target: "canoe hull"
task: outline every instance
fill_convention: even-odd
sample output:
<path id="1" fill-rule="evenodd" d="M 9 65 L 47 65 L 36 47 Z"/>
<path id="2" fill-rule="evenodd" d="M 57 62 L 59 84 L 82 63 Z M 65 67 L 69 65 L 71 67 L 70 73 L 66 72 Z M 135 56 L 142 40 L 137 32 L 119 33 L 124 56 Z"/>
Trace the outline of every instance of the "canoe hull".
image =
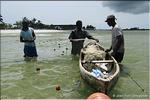
<path id="1" fill-rule="evenodd" d="M 120 71 L 119 65 L 118 64 L 116 60 L 111 56 L 111 60 L 113 60 L 113 66 L 114 64 L 113 68 L 114 66 L 113 74 L 111 75 L 110 76 L 108 79 L 99 79 L 95 77 L 83 67 L 82 62 L 82 56 L 83 56 L 82 52 L 81 52 L 79 60 L 79 65 L 81 76 L 84 80 L 98 91 L 102 92 L 107 94 L 115 85 L 119 77 Z"/>

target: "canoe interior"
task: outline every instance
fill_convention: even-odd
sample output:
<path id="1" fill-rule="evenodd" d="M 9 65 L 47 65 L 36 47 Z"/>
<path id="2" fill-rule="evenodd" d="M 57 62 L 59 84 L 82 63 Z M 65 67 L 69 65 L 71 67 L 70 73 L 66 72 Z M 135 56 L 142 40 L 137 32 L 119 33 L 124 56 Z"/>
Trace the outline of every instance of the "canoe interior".
<path id="1" fill-rule="evenodd" d="M 87 64 L 83 63 L 84 59 L 84 54 L 82 52 L 83 49 L 85 49 L 84 47 L 81 51 L 80 56 L 79 63 L 81 75 L 84 80 L 93 87 L 97 90 L 101 92 L 103 92 L 107 94 L 115 85 L 119 77 L 119 75 L 120 71 L 119 66 L 117 62 L 113 57 L 108 54 L 106 55 L 105 60 L 112 60 L 112 62 L 109 62 L 106 66 L 111 68 L 110 71 L 106 72 L 108 73 L 107 78 L 97 78 L 91 74 L 91 70 L 89 70 L 84 66 Z M 101 50 L 104 50 L 101 46 L 99 47 L 103 49 Z"/>

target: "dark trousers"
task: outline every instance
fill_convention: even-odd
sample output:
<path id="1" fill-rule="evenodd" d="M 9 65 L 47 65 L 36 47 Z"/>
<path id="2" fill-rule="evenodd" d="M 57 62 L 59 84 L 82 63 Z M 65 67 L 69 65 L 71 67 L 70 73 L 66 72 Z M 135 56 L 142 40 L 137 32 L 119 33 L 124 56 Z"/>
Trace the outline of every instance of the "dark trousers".
<path id="1" fill-rule="evenodd" d="M 72 47 L 71 54 L 75 55 L 79 54 L 77 55 L 80 55 L 80 52 L 83 47 L 83 42 L 72 42 Z"/>

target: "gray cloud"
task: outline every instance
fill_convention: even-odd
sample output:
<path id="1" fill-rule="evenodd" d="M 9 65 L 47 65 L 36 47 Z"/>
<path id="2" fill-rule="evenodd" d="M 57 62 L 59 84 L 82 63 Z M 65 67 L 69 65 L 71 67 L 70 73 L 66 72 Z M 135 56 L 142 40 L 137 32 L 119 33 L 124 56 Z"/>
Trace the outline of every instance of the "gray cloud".
<path id="1" fill-rule="evenodd" d="M 136 14 L 148 13 L 149 12 L 149 8 L 150 4 L 149 6 L 149 1 L 103 1 L 103 5 L 104 7 L 108 7 L 117 12 L 123 12 L 127 13 Z"/>

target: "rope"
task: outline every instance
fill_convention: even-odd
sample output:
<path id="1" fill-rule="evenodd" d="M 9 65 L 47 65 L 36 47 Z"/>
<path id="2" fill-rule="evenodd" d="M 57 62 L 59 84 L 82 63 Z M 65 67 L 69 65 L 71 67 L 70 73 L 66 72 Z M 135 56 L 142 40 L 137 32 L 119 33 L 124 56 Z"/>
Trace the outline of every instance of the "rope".
<path id="1" fill-rule="evenodd" d="M 126 72 L 126 73 L 133 82 L 139 87 L 142 91 L 143 92 L 147 94 L 150 94 L 146 91 L 145 90 L 134 78 L 130 75 L 130 74 Z"/>

